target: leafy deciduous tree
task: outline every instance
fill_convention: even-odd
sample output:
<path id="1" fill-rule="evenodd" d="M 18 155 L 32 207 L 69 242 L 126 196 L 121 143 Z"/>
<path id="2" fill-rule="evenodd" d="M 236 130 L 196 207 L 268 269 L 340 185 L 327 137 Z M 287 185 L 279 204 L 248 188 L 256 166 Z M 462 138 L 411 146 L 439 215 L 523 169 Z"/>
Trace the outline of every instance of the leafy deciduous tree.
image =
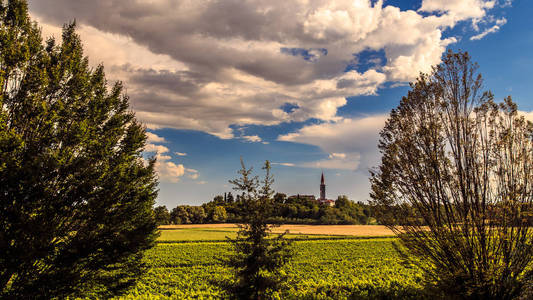
<path id="1" fill-rule="evenodd" d="M 169 212 L 166 206 L 159 206 L 154 208 L 154 214 L 157 225 L 166 225 L 170 224 L 170 221 L 171 217 Z"/>
<path id="2" fill-rule="evenodd" d="M 211 218 L 212 221 L 215 222 L 225 222 L 227 218 L 227 214 L 226 209 L 222 206 L 216 206 L 213 211 Z"/>
<path id="3" fill-rule="evenodd" d="M 172 224 L 190 224 L 191 222 L 189 213 L 186 207 L 186 206 L 181 205 L 176 207 L 171 210 L 170 215 L 170 219 Z"/>

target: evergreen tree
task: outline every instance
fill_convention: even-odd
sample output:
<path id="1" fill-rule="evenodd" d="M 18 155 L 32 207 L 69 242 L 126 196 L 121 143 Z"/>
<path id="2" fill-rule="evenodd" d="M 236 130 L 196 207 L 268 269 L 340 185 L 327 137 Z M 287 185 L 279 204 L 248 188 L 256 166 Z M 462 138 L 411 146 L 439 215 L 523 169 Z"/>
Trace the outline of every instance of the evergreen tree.
<path id="1" fill-rule="evenodd" d="M 271 227 L 267 222 L 272 206 L 274 192 L 271 187 L 274 180 L 270 172 L 271 168 L 268 160 L 264 164 L 265 176 L 260 185 L 258 177 L 252 175 L 252 168 L 247 170 L 241 158 L 240 178 L 229 181 L 235 186 L 234 190 L 241 191 L 240 214 L 242 223 L 236 239 L 231 240 L 235 251 L 234 256 L 230 258 L 228 262 L 235 272 L 235 280 L 229 288 L 230 293 L 237 299 L 262 299 L 269 298 L 271 294 L 280 288 L 286 277 L 282 275 L 281 268 L 291 258 L 291 252 L 289 248 L 289 242 L 282 234 L 274 238 L 267 238 L 271 231 Z"/>
<path id="2" fill-rule="evenodd" d="M 144 251 L 154 245 L 156 229 L 152 208 L 156 194 L 157 183 L 152 159 L 145 163 L 141 155 L 146 140 L 145 131 L 128 107 L 128 98 L 123 94 L 120 82 L 108 89 L 102 65 L 92 69 L 83 53 L 81 41 L 75 30 L 75 24 L 65 25 L 61 44 L 50 38 L 43 44 L 39 28 L 29 17 L 26 1 L 19 0 L 0 1 L 0 288 L 0 298 L 11 299 L 64 298 L 68 296 L 87 295 L 106 297 L 117 294 L 131 286 L 145 268 L 141 260 Z"/>

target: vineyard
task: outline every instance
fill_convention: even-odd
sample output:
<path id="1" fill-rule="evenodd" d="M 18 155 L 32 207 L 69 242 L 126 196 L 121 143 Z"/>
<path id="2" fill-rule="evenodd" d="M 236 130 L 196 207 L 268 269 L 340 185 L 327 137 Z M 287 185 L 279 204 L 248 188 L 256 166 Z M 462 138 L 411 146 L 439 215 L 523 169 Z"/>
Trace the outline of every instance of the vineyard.
<path id="1" fill-rule="evenodd" d="M 289 235 L 295 240 L 293 244 L 295 256 L 283 271 L 290 277 L 289 285 L 276 297 L 284 299 L 394 299 L 419 298 L 422 288 L 422 278 L 420 270 L 413 266 L 402 263 L 396 248 L 396 239 L 390 237 L 368 238 L 298 235 Z M 151 269 L 123 299 L 196 299 L 223 298 L 221 291 L 216 282 L 230 278 L 231 273 L 223 264 L 222 259 L 229 254 L 230 244 L 221 240 L 227 235 L 235 234 L 233 229 L 226 230 L 204 228 L 181 230 L 163 230 L 158 245 L 148 252 L 145 260 Z"/>

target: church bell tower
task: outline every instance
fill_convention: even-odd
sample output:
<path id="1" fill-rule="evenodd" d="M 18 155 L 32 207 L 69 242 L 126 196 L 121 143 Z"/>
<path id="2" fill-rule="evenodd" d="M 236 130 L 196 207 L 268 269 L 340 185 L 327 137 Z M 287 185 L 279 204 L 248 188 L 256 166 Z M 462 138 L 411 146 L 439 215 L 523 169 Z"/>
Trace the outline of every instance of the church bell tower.
<path id="1" fill-rule="evenodd" d="M 326 187 L 324 177 L 323 171 L 321 176 L 320 193 L 320 199 L 326 199 Z"/>

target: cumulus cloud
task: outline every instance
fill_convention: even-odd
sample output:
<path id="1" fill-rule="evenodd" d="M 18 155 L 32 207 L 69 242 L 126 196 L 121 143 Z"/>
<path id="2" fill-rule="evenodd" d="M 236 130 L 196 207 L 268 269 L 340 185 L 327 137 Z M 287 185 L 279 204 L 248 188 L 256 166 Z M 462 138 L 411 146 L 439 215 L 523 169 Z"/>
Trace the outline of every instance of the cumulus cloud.
<path id="1" fill-rule="evenodd" d="M 181 164 L 177 164 L 171 161 L 169 161 L 172 157 L 165 155 L 161 155 L 156 155 L 157 160 L 155 164 L 155 169 L 158 175 L 159 180 L 161 181 L 174 183 L 179 182 L 180 178 L 185 174 L 185 167 Z"/>
<path id="2" fill-rule="evenodd" d="M 283 135 L 278 137 L 278 140 L 314 145 L 318 146 L 325 152 L 330 154 L 326 158 L 316 161 L 305 163 L 302 166 L 306 167 L 336 169 L 344 169 L 353 170 L 369 168 L 377 164 L 379 156 L 377 152 L 377 145 L 379 137 L 379 132 L 383 127 L 388 115 L 374 115 L 361 118 L 347 118 L 334 122 L 329 122 L 305 126 L 296 132 Z"/>
<path id="3" fill-rule="evenodd" d="M 170 160 L 173 158 L 167 154 L 170 152 L 169 148 L 162 145 L 158 145 L 150 143 L 148 143 L 145 147 L 144 151 L 150 153 L 155 153 L 156 161 L 155 165 L 155 169 L 158 175 L 159 181 L 175 183 L 180 182 L 180 178 L 187 174 L 188 178 L 195 180 L 199 178 L 199 172 L 194 169 L 187 168 L 182 164 L 178 164 Z M 148 135 L 149 139 L 156 140 L 160 142 L 165 142 L 165 140 L 161 138 L 154 134 L 150 135 L 152 136 Z"/>
<path id="4" fill-rule="evenodd" d="M 462 20 L 471 19 L 479 19 L 485 16 L 487 9 L 493 8 L 496 2 L 495 0 L 489 0 L 491 1 L 483 0 L 423 0 L 421 8 L 418 10 L 428 12 L 440 12 L 447 13 L 458 21 Z"/>
<path id="5" fill-rule="evenodd" d="M 53 34 L 59 37 L 61 25 L 75 18 L 79 26 L 79 31 L 92 64 L 105 63 L 109 79 L 125 81 L 132 105 L 138 117 L 153 129 L 165 127 L 198 130 L 224 138 L 236 137 L 229 125 L 275 125 L 283 122 L 304 121 L 313 118 L 330 123 L 338 123 L 342 121 L 337 115 L 338 108 L 346 105 L 346 97 L 373 94 L 387 81 L 402 82 L 413 80 L 420 71 L 429 71 L 431 65 L 439 63 L 446 46 L 457 41 L 454 37 L 443 38 L 442 32 L 462 21 L 483 19 L 494 5 L 494 1 L 470 0 L 424 0 L 419 11 L 403 11 L 382 1 L 359 0 L 317 1 L 281 0 L 169 1 L 109 0 L 75 1 L 67 0 L 29 0 L 30 13 L 39 19 L 45 35 Z M 383 66 L 378 65 L 364 72 L 355 71 L 344 72 L 356 55 L 366 50 L 383 50 L 387 59 Z M 288 113 L 280 108 L 288 102 L 298 107 Z"/>
<path id="6" fill-rule="evenodd" d="M 178 156 L 187 156 L 187 153 L 181 152 L 173 152 Z"/>
<path id="7" fill-rule="evenodd" d="M 157 145 L 149 143 L 145 146 L 144 152 L 154 152 L 158 154 L 165 153 L 169 152 L 169 149 L 166 147 L 162 145 Z"/>
<path id="8" fill-rule="evenodd" d="M 147 142 L 150 143 L 166 143 L 166 139 L 165 141 L 164 137 L 161 137 L 155 134 L 150 132 L 146 132 L 147 138 Z"/>

